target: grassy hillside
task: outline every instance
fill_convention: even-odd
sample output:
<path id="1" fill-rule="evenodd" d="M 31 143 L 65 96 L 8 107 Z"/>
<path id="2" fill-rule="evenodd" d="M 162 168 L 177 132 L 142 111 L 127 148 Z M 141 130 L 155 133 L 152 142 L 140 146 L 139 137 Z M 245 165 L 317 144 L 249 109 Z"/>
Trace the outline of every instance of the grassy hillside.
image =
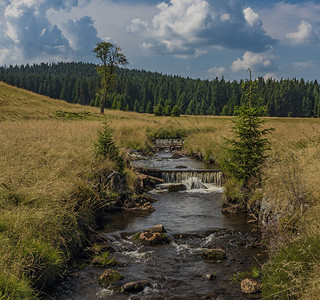
<path id="1" fill-rule="evenodd" d="M 114 135 L 117 144 L 123 148 L 149 149 L 153 137 L 186 137 L 185 150 L 207 160 L 217 160 L 222 153 L 223 137 L 230 137 L 231 118 L 225 117 L 183 116 L 179 118 L 164 117 L 120 111 L 106 111 L 105 116 L 101 116 L 97 108 L 79 106 L 31 93 L 0 82 L 0 258 L 0 299 L 32 299 L 35 295 L 33 287 L 40 288 L 62 274 L 73 248 L 81 245 L 84 236 L 78 220 L 90 220 L 98 201 L 102 201 L 94 190 L 94 179 L 101 169 L 111 170 L 115 167 L 110 161 L 98 161 L 93 154 L 93 145 L 103 121 L 107 119 L 115 130 Z M 265 295 L 271 298 L 290 299 L 295 298 L 315 299 L 319 296 L 320 260 L 320 229 L 320 221 L 316 213 L 320 211 L 320 123 L 317 119 L 269 118 L 266 126 L 277 129 L 270 137 L 272 144 L 271 155 L 264 169 L 264 184 L 260 192 L 268 202 L 273 214 L 278 214 L 280 227 L 275 235 L 269 227 L 265 234 L 271 236 L 270 261 L 264 266 L 265 282 Z M 133 177 L 131 170 L 126 170 L 129 179 Z"/>

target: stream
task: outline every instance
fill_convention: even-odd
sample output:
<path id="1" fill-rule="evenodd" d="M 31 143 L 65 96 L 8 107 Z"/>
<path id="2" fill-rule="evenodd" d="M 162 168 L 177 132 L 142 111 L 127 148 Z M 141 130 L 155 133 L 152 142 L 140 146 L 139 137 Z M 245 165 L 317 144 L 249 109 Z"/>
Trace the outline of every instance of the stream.
<path id="1" fill-rule="evenodd" d="M 189 188 L 184 191 L 168 193 L 168 184 L 161 184 L 148 193 L 157 201 L 153 204 L 155 212 L 113 212 L 108 216 L 100 233 L 108 240 L 111 247 L 116 250 L 114 254 L 116 260 L 121 262 L 121 266 L 113 267 L 126 277 L 118 283 L 122 284 L 134 281 L 147 280 L 152 283 L 152 287 L 147 287 L 141 292 L 134 294 L 114 294 L 110 289 L 99 286 L 98 279 L 104 269 L 93 267 L 88 265 L 76 272 L 59 287 L 59 291 L 51 299 L 63 300 L 120 299 L 185 299 L 249 299 L 240 291 L 240 283 L 230 281 L 235 273 L 247 271 L 257 266 L 264 261 L 264 249 L 260 247 L 258 242 L 260 234 L 256 225 L 248 223 L 247 215 L 225 215 L 221 214 L 222 188 L 213 183 L 203 182 L 198 178 L 212 178 L 203 176 L 206 170 L 215 168 L 197 160 L 187 157 L 173 158 L 171 151 L 162 151 L 151 157 L 146 157 L 133 162 L 136 166 L 169 170 L 177 169 L 180 173 L 191 174 L 190 178 L 182 177 L 182 181 Z M 158 224 L 163 225 L 172 241 L 168 244 L 148 246 L 133 242 L 130 238 L 134 233 L 153 227 Z M 226 252 L 227 258 L 217 262 L 209 262 L 204 260 L 201 255 L 205 249 L 221 248 Z M 217 276 L 212 280 L 206 279 L 204 275 L 213 273 Z M 187 172 L 194 169 L 202 176 L 198 177 L 192 172 Z"/>

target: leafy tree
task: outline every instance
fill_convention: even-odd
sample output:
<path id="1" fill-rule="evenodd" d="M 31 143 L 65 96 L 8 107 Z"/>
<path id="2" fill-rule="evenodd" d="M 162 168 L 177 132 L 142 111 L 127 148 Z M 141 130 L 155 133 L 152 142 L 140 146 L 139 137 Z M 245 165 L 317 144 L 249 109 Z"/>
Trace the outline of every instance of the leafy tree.
<path id="1" fill-rule="evenodd" d="M 250 79 L 247 85 L 247 90 L 244 97 L 248 99 L 249 102 L 235 108 L 235 113 L 236 118 L 233 121 L 234 124 L 232 128 L 235 138 L 231 139 L 226 139 L 228 146 L 226 150 L 227 157 L 222 160 L 221 165 L 228 178 L 237 180 L 241 185 L 241 191 L 243 194 L 245 199 L 247 199 L 251 191 L 253 191 L 261 182 L 262 165 L 267 157 L 266 151 L 269 147 L 269 140 L 264 136 L 274 129 L 263 129 L 262 125 L 266 121 L 260 118 L 266 108 L 261 107 L 257 108 L 252 107 L 252 102 L 253 90 L 256 84 L 256 82 L 251 81 L 251 69 L 250 72 Z"/>
<path id="2" fill-rule="evenodd" d="M 96 67 L 97 72 L 101 79 L 101 87 L 100 94 L 101 96 L 100 111 L 103 115 L 107 96 L 115 84 L 116 68 L 119 65 L 124 65 L 128 64 L 128 62 L 120 47 L 110 43 L 106 42 L 101 42 L 96 45 L 93 51 L 96 55 L 96 57 L 100 60 L 101 64 Z"/>

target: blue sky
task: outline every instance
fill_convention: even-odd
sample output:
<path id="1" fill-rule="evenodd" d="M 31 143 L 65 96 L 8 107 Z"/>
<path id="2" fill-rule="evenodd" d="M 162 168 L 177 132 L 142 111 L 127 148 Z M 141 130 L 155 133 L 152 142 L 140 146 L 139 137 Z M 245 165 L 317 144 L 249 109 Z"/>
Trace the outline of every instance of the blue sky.
<path id="1" fill-rule="evenodd" d="M 0 65 L 66 61 L 96 62 L 92 50 L 98 41 L 111 41 L 121 46 L 130 63 L 129 68 L 142 69 L 194 78 L 211 79 L 222 75 L 229 80 L 248 78 L 247 68 L 251 68 L 255 77 L 290 78 L 294 77 L 309 80 L 319 79 L 320 61 L 320 1 L 231 0 L 103 0 L 0 0 Z"/>

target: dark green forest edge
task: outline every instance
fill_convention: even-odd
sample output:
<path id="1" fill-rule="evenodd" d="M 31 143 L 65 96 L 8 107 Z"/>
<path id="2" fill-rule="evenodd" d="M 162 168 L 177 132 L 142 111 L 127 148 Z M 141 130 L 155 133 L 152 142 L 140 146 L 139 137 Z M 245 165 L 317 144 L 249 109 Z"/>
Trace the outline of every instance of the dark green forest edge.
<path id="1" fill-rule="evenodd" d="M 144 71 L 118 68 L 117 73 L 118 79 L 114 89 L 107 100 L 105 107 L 107 108 L 145 113 L 153 113 L 157 115 L 176 115 L 180 114 L 197 115 L 216 115 L 226 116 L 234 114 L 234 108 L 245 103 L 244 91 L 242 87 L 243 81 L 227 81 L 223 78 L 216 78 L 212 80 L 201 80 Z M 100 81 L 94 64 L 76 62 L 62 63 L 42 64 L 38 65 L 6 66 L 0 67 L 0 80 L 12 85 L 54 98 L 84 105 L 100 106 L 100 98 L 96 96 L 99 88 Z M 277 117 L 320 117 L 320 87 L 317 80 L 311 81 L 292 79 L 282 79 L 278 81 L 271 79 L 265 80 L 259 76 L 256 86 L 256 91 L 259 101 L 254 105 L 258 107 L 265 106 L 264 116 Z"/>

